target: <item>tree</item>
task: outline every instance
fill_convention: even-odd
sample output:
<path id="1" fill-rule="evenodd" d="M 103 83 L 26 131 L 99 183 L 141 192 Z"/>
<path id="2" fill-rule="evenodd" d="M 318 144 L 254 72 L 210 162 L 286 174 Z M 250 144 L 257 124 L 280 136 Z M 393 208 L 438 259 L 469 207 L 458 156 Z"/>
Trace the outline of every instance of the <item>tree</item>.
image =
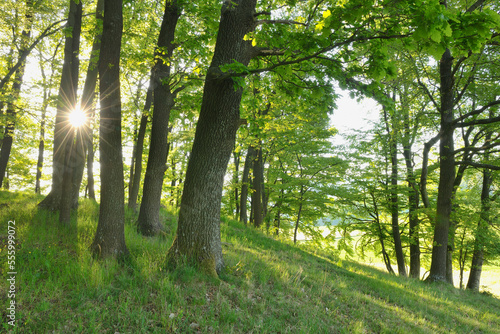
<path id="1" fill-rule="evenodd" d="M 25 53 L 29 51 L 27 46 L 31 33 L 31 29 L 33 21 L 33 0 L 27 0 L 26 4 L 24 25 L 21 38 L 20 53 L 18 62 L 19 66 L 16 68 L 14 81 L 12 84 L 10 102 L 7 103 L 7 110 L 6 114 L 9 119 L 6 127 L 2 142 L 0 154 L 0 187 L 2 187 L 3 180 L 5 175 L 12 147 L 14 127 L 15 127 L 15 121 L 17 113 L 17 108 L 16 104 L 19 98 L 25 70 Z"/>
<path id="2" fill-rule="evenodd" d="M 175 46 L 174 41 L 176 26 L 181 13 L 181 8 L 176 1 L 167 1 L 165 5 L 165 11 L 159 36 L 157 49 L 155 53 L 155 64 L 152 71 L 153 89 L 153 102 L 154 108 L 152 120 L 151 140 L 147 167 L 145 176 L 142 201 L 138 219 L 138 230 L 144 235 L 149 236 L 154 235 L 163 230 L 159 216 L 162 188 L 169 147 L 168 140 L 170 112 L 174 106 L 176 95 L 182 88 L 171 91 L 170 74 L 171 69 L 170 62 Z"/>
<path id="3" fill-rule="evenodd" d="M 43 201 L 39 203 L 39 206 L 51 210 L 58 210 L 61 202 L 66 155 L 66 147 L 74 138 L 72 134 L 74 130 L 70 124 L 69 119 L 69 114 L 76 107 L 78 79 L 79 63 L 78 59 L 81 27 L 82 4 L 71 0 L 68 16 L 68 26 L 65 37 L 64 56 L 64 60 L 57 104 L 57 111 L 54 132 L 52 175 L 52 187 L 50 192 Z"/>
<path id="4" fill-rule="evenodd" d="M 185 256 L 200 264 L 205 271 L 216 276 L 223 268 L 222 250 L 220 236 L 220 209 L 224 176 L 234 144 L 236 132 L 240 124 L 239 107 L 243 91 L 241 87 L 235 87 L 232 77 L 221 71 L 221 66 L 233 63 L 237 63 L 247 66 L 252 56 L 252 48 L 251 41 L 245 41 L 244 37 L 254 29 L 255 0 L 224 2 L 221 12 L 221 17 L 215 49 L 211 64 L 206 76 L 201 109 L 192 150 L 187 169 L 179 215 L 178 228 L 175 239 L 168 253 L 169 262 L 174 262 L 181 256 Z"/>
<path id="5" fill-rule="evenodd" d="M 100 57 L 98 66 L 100 82 L 100 129 L 99 133 L 100 143 L 101 185 L 101 200 L 99 214 L 99 219 L 95 236 L 91 246 L 92 252 L 99 258 L 113 257 L 120 258 L 129 254 L 125 241 L 124 230 L 124 180 L 122 158 L 121 127 L 120 68 L 120 52 L 123 23 L 122 0 L 104 0 L 104 9 L 103 27 Z"/>

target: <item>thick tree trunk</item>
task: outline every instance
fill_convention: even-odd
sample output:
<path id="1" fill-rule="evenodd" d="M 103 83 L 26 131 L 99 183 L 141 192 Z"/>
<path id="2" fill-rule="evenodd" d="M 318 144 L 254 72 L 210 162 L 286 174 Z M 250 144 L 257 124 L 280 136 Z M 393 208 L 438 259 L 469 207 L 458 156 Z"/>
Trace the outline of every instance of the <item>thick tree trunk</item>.
<path id="1" fill-rule="evenodd" d="M 248 223 L 247 204 L 248 193 L 249 183 L 249 176 L 252 163 L 256 155 L 256 151 L 254 147 L 250 145 L 248 148 L 245 160 L 242 176 L 242 181 L 240 199 L 240 210 L 239 221 L 244 223 L 245 225 Z"/>
<path id="2" fill-rule="evenodd" d="M 255 0 L 227 1 L 223 4 L 214 55 L 206 77 L 201 110 L 196 130 L 192 151 L 188 165 L 179 215 L 177 235 L 168 255 L 170 262 L 184 256 L 200 265 L 202 270 L 214 276 L 220 273 L 224 265 L 222 254 L 220 231 L 220 213 L 222 192 L 225 172 L 234 146 L 236 132 L 240 124 L 240 114 L 239 110 L 242 94 L 242 88 L 235 88 L 235 83 L 229 74 L 221 71 L 220 66 L 237 62 L 247 66 L 251 58 L 251 42 L 243 40 L 245 36 L 255 28 Z"/>
<path id="3" fill-rule="evenodd" d="M 64 55 L 64 60 L 60 84 L 54 133 L 53 147 L 52 182 L 51 191 L 39 205 L 40 207 L 55 211 L 59 210 L 62 194 L 65 163 L 65 148 L 69 139 L 69 133 L 74 130 L 70 124 L 68 116 L 70 112 L 76 105 L 76 99 L 78 79 L 78 62 L 81 22 L 78 28 L 78 16 L 82 16 L 76 12 L 81 11 L 81 2 L 77 5 L 75 1 L 71 0 L 68 18 L 68 26 L 72 29 L 73 33 L 65 38 Z"/>
<path id="4" fill-rule="evenodd" d="M 101 108 L 100 115 L 100 154 L 101 176 L 101 199 L 99 217 L 96 233 L 91 248 L 92 253 L 99 258 L 128 256 L 128 252 L 125 241 L 124 230 L 124 178 L 122 158 L 120 85 L 119 77 L 121 40 L 123 24 L 122 5 L 122 0 L 105 0 L 105 4 L 99 68 Z"/>
<path id="5" fill-rule="evenodd" d="M 175 103 L 175 92 L 171 91 L 169 83 L 171 69 L 168 59 L 172 57 L 173 51 L 175 47 L 174 43 L 175 32 L 176 26 L 181 13 L 181 8 L 178 6 L 177 1 L 166 1 L 165 11 L 158 41 L 158 48 L 155 54 L 156 59 L 153 74 L 154 85 L 153 100 L 154 109 L 153 114 L 150 147 L 146 172 L 144 181 L 143 194 L 138 220 L 138 231 L 145 236 L 151 236 L 161 232 L 164 228 L 160 221 L 160 211 L 163 182 L 169 148 L 168 140 L 170 112 Z"/>
<path id="6" fill-rule="evenodd" d="M 454 83 L 452 70 L 453 58 L 448 48 L 440 59 L 440 81 L 441 85 L 440 89 L 441 101 L 440 109 L 441 119 L 440 146 L 440 177 L 438 190 L 438 194 L 436 218 L 434 230 L 434 236 L 430 274 L 427 280 L 432 282 L 435 281 L 446 281 L 447 259 L 447 253 L 449 237 L 450 216 L 452 208 L 452 198 L 455 175 L 454 141 L 453 136 L 454 128 L 452 124 L 454 117 L 453 109 L 454 105 L 454 100 L 453 87 Z"/>
<path id="7" fill-rule="evenodd" d="M 74 188 L 77 190 L 73 192 L 73 207 L 78 206 L 79 191 L 82 181 L 88 152 L 90 148 L 87 146 L 92 145 L 91 133 L 92 134 L 91 126 L 95 114 L 94 109 L 95 92 L 97 87 L 99 53 L 102 35 L 98 23 L 96 28 L 99 32 L 94 39 L 81 100 L 80 109 L 85 113 L 85 121 L 83 125 L 77 129 L 75 149 L 74 151 L 75 157 L 75 166 L 72 179 Z M 96 20 L 102 21 L 102 14 L 104 7 L 104 0 L 98 0 L 96 7 Z"/>
<path id="8" fill-rule="evenodd" d="M 74 176 L 77 165 L 76 149 L 74 143 L 75 133 L 75 129 L 69 121 L 69 116 L 72 110 L 76 107 L 77 101 L 77 91 L 79 71 L 79 49 L 83 9 L 81 0 L 77 4 L 71 1 L 71 6 L 76 6 L 76 8 L 70 10 L 70 12 L 74 11 L 74 15 L 70 21 L 73 22 L 72 29 L 72 49 L 73 53 L 71 63 L 71 68 L 72 86 L 66 89 L 71 91 L 67 96 L 65 108 L 64 121 L 68 129 L 65 129 L 66 135 L 62 148 L 64 157 L 64 161 L 61 194 L 59 206 L 59 223 L 66 225 L 70 224 L 71 210 L 75 205 L 74 200 L 76 196 L 76 203 L 77 203 L 79 190 L 74 183 Z"/>

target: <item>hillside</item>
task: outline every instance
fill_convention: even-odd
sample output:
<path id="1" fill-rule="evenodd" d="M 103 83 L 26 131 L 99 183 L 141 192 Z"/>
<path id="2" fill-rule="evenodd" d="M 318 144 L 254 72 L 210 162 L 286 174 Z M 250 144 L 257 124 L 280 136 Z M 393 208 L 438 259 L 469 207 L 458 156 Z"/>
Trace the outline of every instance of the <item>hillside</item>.
<path id="1" fill-rule="evenodd" d="M 14 333 L 305 333 L 500 333 L 500 300 L 489 295 L 461 291 L 445 285 L 433 284 L 395 277 L 373 268 L 345 260 L 317 249 L 301 248 L 278 241 L 232 220 L 225 220 L 221 225 L 224 255 L 227 268 L 218 281 L 204 276 L 187 264 L 173 271 L 165 270 L 165 254 L 172 242 L 175 226 L 175 216 L 162 212 L 169 232 L 163 237 L 145 238 L 138 235 L 133 224 L 135 216 L 128 212 L 126 227 L 127 244 L 132 256 L 125 264 L 112 261 L 99 262 L 92 259 L 88 250 L 97 223 L 98 205 L 87 200 L 81 201 L 77 230 L 58 227 L 56 216 L 35 209 L 40 197 L 2 192 L 0 196 L 0 215 L 3 226 L 0 235 L 2 330 Z M 15 218 L 16 224 L 16 328 L 7 324 L 7 247 L 8 241 L 7 222 Z"/>

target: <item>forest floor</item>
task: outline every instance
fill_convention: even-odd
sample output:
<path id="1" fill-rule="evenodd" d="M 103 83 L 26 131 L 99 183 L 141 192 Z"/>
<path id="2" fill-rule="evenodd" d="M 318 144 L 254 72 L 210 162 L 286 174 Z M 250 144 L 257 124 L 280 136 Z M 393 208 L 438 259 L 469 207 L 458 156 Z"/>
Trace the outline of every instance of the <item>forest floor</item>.
<path id="1" fill-rule="evenodd" d="M 134 224 L 135 215 L 128 211 L 125 232 L 131 260 L 125 263 L 93 260 L 88 250 L 97 224 L 99 205 L 87 200 L 82 201 L 79 209 L 77 231 L 59 227 L 56 215 L 35 209 L 41 198 L 31 195 L 0 192 L 0 216 L 2 228 L 0 232 L 0 302 L 2 322 L 0 332 L 25 333 L 298 333 L 500 333 L 500 300 L 489 294 L 460 290 L 444 284 L 428 284 L 420 281 L 392 276 L 376 268 L 341 259 L 333 253 L 305 246 L 296 246 L 276 240 L 232 220 L 223 220 L 221 227 L 226 268 L 218 280 L 197 273 L 196 268 L 184 265 L 172 271 L 165 271 L 165 255 L 172 241 L 176 225 L 175 216 L 162 212 L 169 233 L 161 237 L 145 238 L 137 234 Z M 11 285 L 8 263 L 8 233 L 15 235 L 15 299 L 8 297 Z M 15 300 L 15 328 L 8 324 L 8 305 Z M 8 221 L 15 220 L 15 230 L 8 232 Z"/>

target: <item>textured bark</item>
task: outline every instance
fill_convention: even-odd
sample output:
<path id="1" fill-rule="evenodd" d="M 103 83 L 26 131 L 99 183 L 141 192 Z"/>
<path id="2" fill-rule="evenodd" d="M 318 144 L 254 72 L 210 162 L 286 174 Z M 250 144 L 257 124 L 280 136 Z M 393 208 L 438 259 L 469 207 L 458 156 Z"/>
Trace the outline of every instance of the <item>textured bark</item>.
<path id="1" fill-rule="evenodd" d="M 91 248 L 92 253 L 99 258 L 114 257 L 120 258 L 128 255 L 124 233 L 124 178 L 122 158 L 121 127 L 121 109 L 119 71 L 120 67 L 120 52 L 123 23 L 122 6 L 122 0 L 105 0 L 102 41 L 99 64 L 100 92 L 100 137 L 101 193 L 99 219 L 95 236 Z"/>
<path id="2" fill-rule="evenodd" d="M 239 221 L 242 222 L 246 225 L 248 223 L 247 204 L 248 193 L 249 181 L 249 176 L 252 163 L 256 155 L 256 151 L 254 147 L 250 145 L 247 151 L 242 176 L 242 180 L 240 200 L 240 210 Z"/>
<path id="3" fill-rule="evenodd" d="M 68 115 L 75 106 L 78 78 L 78 66 L 75 66 L 78 62 L 79 38 L 78 26 L 74 32 L 77 22 L 77 11 L 81 9 L 81 1 L 78 6 L 73 0 L 71 0 L 68 18 L 68 26 L 72 29 L 73 33 L 65 37 L 64 56 L 64 60 L 60 84 L 54 132 L 53 148 L 52 179 L 51 191 L 39 205 L 40 207 L 55 211 L 59 210 L 62 193 L 65 162 L 65 158 L 66 146 L 69 140 L 69 133 L 74 129 L 70 126 Z"/>
<path id="4" fill-rule="evenodd" d="M 96 30 L 100 31 L 95 37 L 93 42 L 92 49 L 81 99 L 80 108 L 85 114 L 85 122 L 81 127 L 77 129 L 75 149 L 74 151 L 75 157 L 75 166 L 72 178 L 73 187 L 77 190 L 73 192 L 73 208 L 78 205 L 79 192 L 83 177 L 88 151 L 93 148 L 88 146 L 92 144 L 92 131 L 91 126 L 95 114 L 94 109 L 95 92 L 97 84 L 99 52 L 101 44 L 102 35 L 98 24 L 97 23 Z M 96 20 L 102 20 L 102 14 L 104 7 L 104 0 L 98 0 L 96 7 Z"/>
<path id="5" fill-rule="evenodd" d="M 234 83 L 230 75 L 221 71 L 220 66 L 232 63 L 236 61 L 247 66 L 251 57 L 251 42 L 243 40 L 245 36 L 255 28 L 255 0 L 237 0 L 227 1 L 223 4 L 214 55 L 206 77 L 202 103 L 191 155 L 189 160 L 181 203 L 176 237 L 168 255 L 169 262 L 183 256 L 201 265 L 202 270 L 214 276 L 220 273 L 224 265 L 222 254 L 220 231 L 220 213 L 222 192 L 225 172 L 234 146 L 236 132 L 240 124 L 240 114 L 239 110 L 242 94 L 242 88 L 235 89 Z"/>
<path id="6" fill-rule="evenodd" d="M 17 117 L 16 104 L 19 98 L 25 70 L 25 54 L 28 48 L 28 40 L 31 34 L 31 29 L 33 21 L 33 0 L 27 0 L 26 3 L 27 10 L 26 10 L 24 26 L 21 37 L 21 46 L 19 52 L 19 59 L 20 65 L 16 71 L 13 83 L 12 84 L 10 100 L 7 104 L 7 109 L 6 113 L 7 119 L 7 123 L 4 130 L 3 138 L 1 143 L 0 160 L 0 187 L 2 187 L 7 170 L 7 166 L 9 160 L 13 142 L 13 138 L 15 123 Z"/>
<path id="7" fill-rule="evenodd" d="M 441 129 L 440 134 L 440 176 L 438 190 L 437 210 L 434 231 L 434 236 L 431 265 L 428 281 L 446 281 L 447 259 L 447 252 L 449 236 L 450 217 L 452 208 L 452 200 L 453 188 L 455 177 L 455 168 L 454 145 L 453 135 L 454 129 L 453 125 L 454 115 L 453 111 L 454 103 L 453 87 L 454 83 L 452 70 L 453 58 L 448 48 L 440 59 L 440 91 L 441 101 L 440 110 L 441 120 L 440 125 Z"/>
<path id="8" fill-rule="evenodd" d="M 72 81 L 71 91 L 67 98 L 64 113 L 65 123 L 68 128 L 66 137 L 64 139 L 64 144 L 62 148 L 64 152 L 63 180 L 61 190 L 61 196 L 59 206 L 59 222 L 66 225 L 70 224 L 71 211 L 74 206 L 74 197 L 77 203 L 79 190 L 74 183 L 73 177 L 75 173 L 76 163 L 76 149 L 74 143 L 75 133 L 75 129 L 69 122 L 69 115 L 76 106 L 77 102 L 77 91 L 79 71 L 79 58 L 78 60 L 80 40 L 83 8 L 82 7 L 82 0 L 77 3 L 71 1 L 71 7 L 70 12 L 74 11 L 74 14 L 70 21 L 73 22 L 72 29 L 72 49 L 71 70 Z"/>
<path id="9" fill-rule="evenodd" d="M 469 277 L 467 284 L 467 289 L 475 291 L 479 291 L 484 255 L 484 241 L 490 220 L 489 213 L 491 205 L 490 192 L 492 181 L 491 171 L 485 169 L 483 172 L 483 180 L 481 196 L 481 213 L 476 232 L 471 267 Z"/>
<path id="10" fill-rule="evenodd" d="M 152 119 L 151 139 L 147 167 L 144 180 L 143 195 L 138 220 L 138 231 L 145 236 L 151 236 L 163 231 L 163 226 L 160 221 L 160 214 L 161 198 L 164 176 L 167 167 L 166 163 L 169 149 L 168 141 L 170 112 L 175 103 L 175 92 L 172 93 L 169 82 L 171 69 L 169 63 L 166 59 L 171 58 L 175 47 L 174 43 L 175 32 L 176 26 L 182 9 L 177 5 L 177 1 L 166 1 L 165 11 L 158 41 L 158 47 L 155 53 L 156 60 L 153 70 L 153 79 L 154 83 L 153 100 L 154 109 Z"/>

